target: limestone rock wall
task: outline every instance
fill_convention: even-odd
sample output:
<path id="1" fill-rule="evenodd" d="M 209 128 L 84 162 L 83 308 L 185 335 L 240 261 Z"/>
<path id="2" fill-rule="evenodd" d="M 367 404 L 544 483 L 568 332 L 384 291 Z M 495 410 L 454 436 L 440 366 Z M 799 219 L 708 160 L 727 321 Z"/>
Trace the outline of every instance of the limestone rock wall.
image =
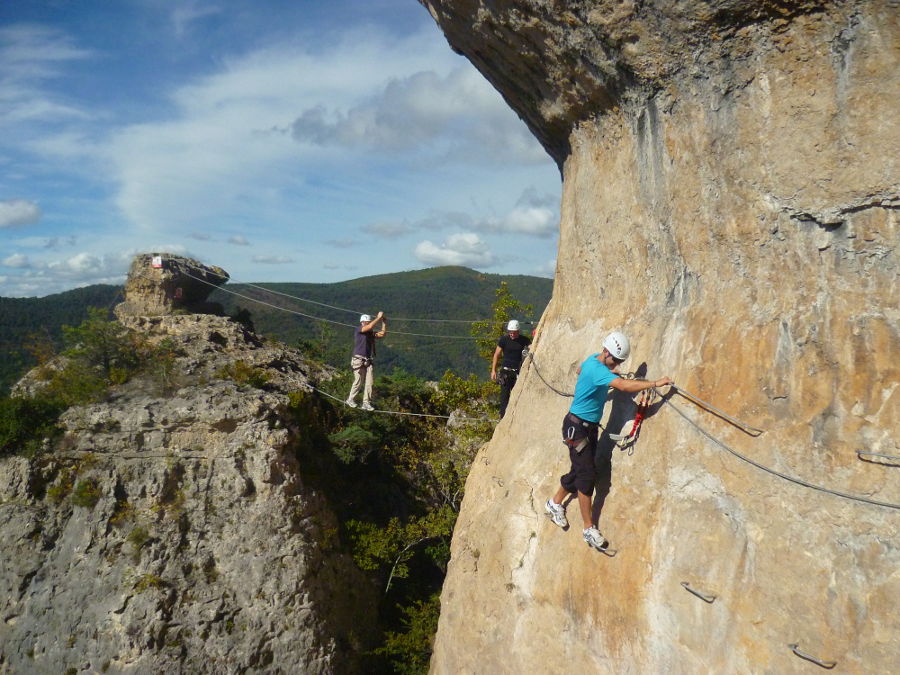
<path id="1" fill-rule="evenodd" d="M 897 255 L 900 35 L 896 2 L 589 2 L 425 0 L 452 46 L 468 56 L 502 92 L 560 164 L 563 180 L 561 231 L 554 293 L 530 362 L 514 391 L 509 411 L 471 473 L 454 541 L 432 667 L 434 672 L 555 672 L 562 668 L 600 672 L 804 672 L 813 665 L 790 652 L 789 643 L 850 673 L 893 672 L 900 658 L 898 510 L 843 498 L 786 481 L 728 453 L 721 443 L 760 464 L 817 485 L 881 502 L 900 504 L 899 469 L 888 460 L 861 461 L 856 450 L 900 456 L 900 302 Z M 568 465 L 558 428 L 570 401 L 545 385 L 571 392 L 577 366 L 613 328 L 632 337 L 633 353 L 626 370 L 646 363 L 649 376 L 671 375 L 682 388 L 766 432 L 754 439 L 676 396 L 647 420 L 632 454 L 601 445 L 600 526 L 619 553 L 607 558 L 582 543 L 576 504 L 567 509 L 574 528 L 562 533 L 543 516 L 543 505 Z M 632 401 L 615 399 L 611 431 L 635 411 Z M 687 592 L 681 583 L 718 597 L 710 605 Z M 675 405 L 707 435 L 677 414 Z"/>
<path id="2" fill-rule="evenodd" d="M 0 673 L 303 672 L 360 672 L 359 655 L 369 639 L 366 620 L 378 594 L 336 545 L 337 522 L 324 498 L 309 481 L 297 447 L 315 442 L 315 427 L 298 428 L 286 410 L 289 392 L 304 391 L 309 367 L 290 349 L 268 345 L 229 319 L 205 315 L 131 317 L 125 322 L 151 340 L 168 340 L 180 353 L 173 370 L 177 385 L 164 390 L 153 376 L 126 383 L 106 403 L 70 408 L 61 418 L 66 433 L 55 449 L 36 458 L 0 458 Z M 240 362 L 267 375 L 263 389 L 221 375 L 222 369 Z M 307 417 L 317 418 L 311 402 Z"/>
<path id="3" fill-rule="evenodd" d="M 168 315 L 180 310 L 182 314 L 186 312 L 213 313 L 222 309 L 205 301 L 213 290 L 230 279 L 228 273 L 223 268 L 207 266 L 194 259 L 167 253 L 145 253 L 136 255 L 130 266 L 124 289 L 125 300 L 114 308 L 118 318 Z"/>

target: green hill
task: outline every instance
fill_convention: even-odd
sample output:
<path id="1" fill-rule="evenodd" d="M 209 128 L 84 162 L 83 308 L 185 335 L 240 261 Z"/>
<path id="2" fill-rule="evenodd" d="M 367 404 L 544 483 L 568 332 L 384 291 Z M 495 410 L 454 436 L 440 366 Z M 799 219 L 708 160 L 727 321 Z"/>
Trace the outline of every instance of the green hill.
<path id="1" fill-rule="evenodd" d="M 24 346 L 38 339 L 49 339 L 56 348 L 60 347 L 62 325 L 78 325 L 86 318 L 88 307 L 111 307 L 122 300 L 122 287 L 110 285 L 94 285 L 40 298 L 0 298 L 0 393 L 6 394 L 8 389 L 28 369 L 34 365 L 35 360 Z"/>
<path id="2" fill-rule="evenodd" d="M 251 286 L 232 283 L 214 292 L 210 299 L 221 303 L 230 315 L 243 308 L 251 313 L 256 330 L 293 346 L 302 341 L 318 350 L 325 360 L 340 367 L 349 363 L 354 328 L 361 313 L 373 314 L 383 310 L 388 318 L 388 337 L 377 344 L 377 363 L 384 373 L 397 366 L 422 378 L 437 379 L 449 368 L 461 376 L 473 373 L 486 378 L 490 365 L 480 361 L 469 331 L 471 321 L 489 318 L 500 282 L 505 281 L 513 297 L 523 304 L 533 305 L 535 322 L 544 310 L 552 292 L 552 280 L 533 276 L 484 274 L 467 268 L 447 266 L 421 270 L 366 277 L 332 284 L 290 283 L 268 283 Z M 309 315 L 336 323 L 312 320 L 298 314 Z M 529 333 L 532 326 L 523 323 L 524 332 Z M 440 320 L 436 321 L 407 320 L 412 318 Z M 260 302 L 268 303 L 281 309 L 266 306 Z M 315 302 L 305 302 L 294 298 L 303 298 Z"/>
<path id="3" fill-rule="evenodd" d="M 501 281 L 506 281 L 512 296 L 524 304 L 533 304 L 535 321 L 541 315 L 552 293 L 552 280 L 532 276 L 484 274 L 462 267 L 442 267 L 366 277 L 338 283 L 289 283 L 231 284 L 212 293 L 210 300 L 221 303 L 230 316 L 245 309 L 259 333 L 276 338 L 291 346 L 298 346 L 339 367 L 348 365 L 353 333 L 360 313 L 374 314 L 381 309 L 388 318 L 388 337 L 378 343 L 377 364 L 383 374 L 398 366 L 422 378 L 437 379 L 449 368 L 461 376 L 473 373 L 486 378 L 490 364 L 480 361 L 469 333 L 469 321 L 489 318 Z M 86 317 L 88 307 L 111 307 L 121 300 L 121 286 L 95 285 L 41 298 L 0 298 L 0 392 L 5 392 L 35 361 L 24 347 L 32 334 L 46 335 L 59 347 L 62 324 L 77 325 Z M 326 307 L 285 296 L 303 298 L 332 306 Z M 409 318 L 443 320 L 439 322 L 408 321 Z M 325 319 L 334 323 L 312 320 L 299 314 Z M 532 326 L 522 324 L 527 334 Z"/>

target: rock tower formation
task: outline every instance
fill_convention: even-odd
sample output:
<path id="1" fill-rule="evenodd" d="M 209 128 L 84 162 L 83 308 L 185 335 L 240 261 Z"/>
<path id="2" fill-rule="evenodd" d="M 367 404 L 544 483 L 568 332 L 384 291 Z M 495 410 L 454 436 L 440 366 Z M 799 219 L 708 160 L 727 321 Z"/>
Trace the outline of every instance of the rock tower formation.
<path id="1" fill-rule="evenodd" d="M 265 343 L 240 324 L 221 316 L 169 312 L 153 299 L 165 298 L 185 259 L 169 259 L 170 267 L 152 283 L 151 256 L 138 256 L 127 283 L 125 308 L 150 307 L 149 317 L 120 311 L 121 322 L 150 342 L 165 342 L 175 354 L 166 383 L 151 375 L 128 381 L 105 402 L 69 408 L 60 419 L 65 433 L 53 451 L 33 457 L 0 457 L 0 673 L 89 673 L 360 672 L 359 655 L 368 640 L 366 619 L 378 594 L 335 543 L 337 521 L 305 462 L 324 431 L 314 422 L 324 415 L 306 393 L 310 366 L 292 349 Z M 181 294 L 187 302 L 204 302 L 207 292 Z M 192 276 L 207 274 L 190 261 Z M 228 275 L 215 267 L 215 275 L 224 281 Z"/>
<path id="2" fill-rule="evenodd" d="M 130 266 L 124 289 L 125 300 L 114 309 L 119 318 L 131 316 L 157 316 L 173 314 L 177 311 L 186 312 L 213 313 L 219 308 L 208 305 L 206 301 L 213 290 L 229 280 L 229 274 L 220 268 L 207 266 L 194 259 L 167 253 L 149 253 L 136 255 Z"/>
<path id="3" fill-rule="evenodd" d="M 900 661 L 898 509 L 838 496 L 780 478 L 729 453 L 724 446 L 765 467 L 818 486 L 888 504 L 900 504 L 897 462 L 876 455 L 900 456 L 900 321 L 897 250 L 900 65 L 900 6 L 893 0 L 837 1 L 422 0 L 455 49 L 473 61 L 518 113 L 560 166 L 563 182 L 560 241 L 554 292 L 529 364 L 514 391 L 509 411 L 473 468 L 455 535 L 432 666 L 433 672 L 806 672 L 812 664 L 787 647 L 854 673 L 892 673 Z M 606 557 L 583 545 L 575 505 L 568 507 L 573 529 L 563 533 L 543 517 L 543 505 L 568 465 L 558 430 L 569 401 L 544 385 L 571 392 L 576 367 L 613 328 L 626 331 L 634 346 L 627 370 L 645 362 L 650 376 L 670 375 L 686 390 L 766 432 L 753 438 L 676 396 L 645 422 L 633 453 L 619 452 L 602 438 L 599 460 L 606 468 L 599 525 L 618 555 Z M 633 413 L 633 402 L 615 400 L 612 413 L 620 420 Z M 717 598 L 708 604 L 682 585 Z"/>

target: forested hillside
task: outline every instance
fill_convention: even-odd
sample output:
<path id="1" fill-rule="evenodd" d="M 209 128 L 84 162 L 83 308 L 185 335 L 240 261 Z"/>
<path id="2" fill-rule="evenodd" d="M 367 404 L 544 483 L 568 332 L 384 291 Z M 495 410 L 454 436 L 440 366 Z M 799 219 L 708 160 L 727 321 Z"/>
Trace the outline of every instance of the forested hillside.
<path id="1" fill-rule="evenodd" d="M 384 311 L 388 318 L 388 337 L 378 343 L 378 365 L 385 374 L 397 366 L 422 378 L 438 379 L 448 368 L 463 376 L 473 372 L 485 378 L 489 367 L 479 360 L 470 332 L 471 321 L 490 318 L 497 288 L 505 281 L 512 296 L 524 305 L 533 305 L 533 317 L 536 322 L 551 296 L 552 280 L 537 277 L 484 274 L 462 267 L 441 267 L 423 270 L 373 276 L 332 284 L 298 283 L 229 284 L 213 293 L 209 299 L 222 304 L 227 314 L 249 317 L 258 332 L 303 349 L 315 357 L 340 366 L 349 360 L 353 329 L 361 313 Z M 35 342 L 33 335 L 43 336 L 59 347 L 62 324 L 77 325 L 86 317 L 88 307 L 112 308 L 121 298 L 120 286 L 95 285 L 41 298 L 0 298 L 0 391 L 4 392 L 36 361 L 25 345 Z M 332 323 L 306 318 L 295 313 L 326 319 Z M 311 300 L 331 307 L 305 302 L 287 296 Z M 522 326 L 528 334 L 533 326 L 526 323 Z M 441 321 L 409 321 L 413 318 Z"/>
<path id="2" fill-rule="evenodd" d="M 61 325 L 79 325 L 87 316 L 89 307 L 111 308 L 115 303 L 121 301 L 121 287 L 110 285 L 94 285 L 40 298 L 0 298 L 0 392 L 4 393 L 35 361 L 28 348 L 48 340 L 57 350 L 61 344 Z"/>

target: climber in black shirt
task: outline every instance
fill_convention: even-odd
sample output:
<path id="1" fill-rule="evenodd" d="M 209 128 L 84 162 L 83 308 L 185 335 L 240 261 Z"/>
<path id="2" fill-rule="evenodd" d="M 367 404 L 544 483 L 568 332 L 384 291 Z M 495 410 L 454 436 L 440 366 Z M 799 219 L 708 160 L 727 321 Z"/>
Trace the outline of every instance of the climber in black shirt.
<path id="1" fill-rule="evenodd" d="M 500 383 L 501 393 L 499 413 L 501 418 L 504 416 L 512 389 L 516 384 L 518 373 L 522 364 L 523 350 L 531 344 L 531 339 L 519 334 L 519 321 L 510 319 L 507 326 L 507 332 L 499 340 L 493 356 L 491 371 L 491 379 Z M 503 358 L 498 372 L 498 361 L 502 353 Z"/>

